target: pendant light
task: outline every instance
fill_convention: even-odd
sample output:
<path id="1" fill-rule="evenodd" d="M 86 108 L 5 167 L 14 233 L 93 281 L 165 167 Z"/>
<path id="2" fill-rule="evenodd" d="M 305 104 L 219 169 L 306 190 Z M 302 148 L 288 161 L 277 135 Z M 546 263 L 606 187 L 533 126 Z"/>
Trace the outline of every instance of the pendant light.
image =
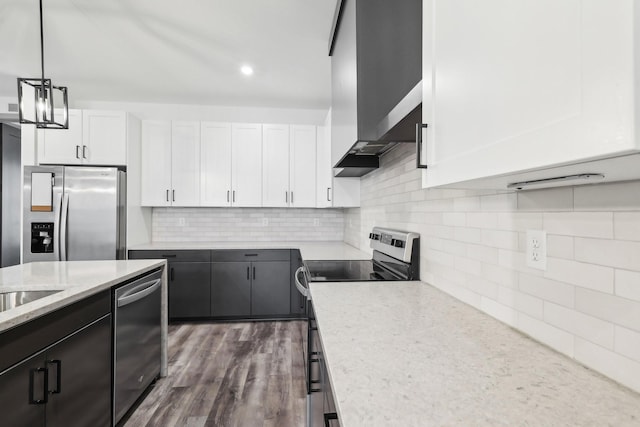
<path id="1" fill-rule="evenodd" d="M 42 1 L 43 0 L 39 0 L 40 34 L 41 78 L 18 78 L 19 123 L 24 124 L 34 124 L 37 128 L 54 129 L 68 129 L 68 104 L 67 87 L 53 85 L 50 79 L 45 79 L 44 68 L 44 47 Z"/>

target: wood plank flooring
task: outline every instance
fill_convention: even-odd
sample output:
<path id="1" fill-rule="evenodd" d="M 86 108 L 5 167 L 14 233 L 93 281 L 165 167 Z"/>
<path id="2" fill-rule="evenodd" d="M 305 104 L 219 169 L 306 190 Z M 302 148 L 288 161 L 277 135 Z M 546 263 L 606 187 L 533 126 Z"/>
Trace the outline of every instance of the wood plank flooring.
<path id="1" fill-rule="evenodd" d="M 306 323 L 302 321 L 271 321 L 267 322 L 227 323 L 195 323 L 173 324 L 169 326 L 169 376 L 158 380 L 151 391 L 125 423 L 125 427 L 177 426 L 184 427 L 290 427 L 304 426 L 306 417 L 306 397 L 303 347 L 306 342 Z"/>

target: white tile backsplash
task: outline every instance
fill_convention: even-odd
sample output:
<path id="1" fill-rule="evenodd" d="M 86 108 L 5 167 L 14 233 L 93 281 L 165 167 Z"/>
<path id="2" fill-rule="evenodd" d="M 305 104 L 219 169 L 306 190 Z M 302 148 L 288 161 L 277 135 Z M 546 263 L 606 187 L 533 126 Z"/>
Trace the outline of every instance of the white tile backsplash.
<path id="1" fill-rule="evenodd" d="M 340 241 L 344 239 L 345 231 L 350 229 L 345 224 L 344 212 L 340 209 L 305 209 L 283 208 L 154 208 L 152 216 L 152 238 L 154 242 L 246 241 L 300 241 L 335 240 Z M 317 218 L 319 225 L 314 225 Z"/>
<path id="2" fill-rule="evenodd" d="M 346 209 L 344 216 L 344 240 L 362 248 L 368 248 L 366 236 L 371 227 L 377 225 L 414 231 L 421 233 L 421 278 L 434 286 L 522 331 L 545 344 L 640 392 L 640 181 L 509 193 L 453 189 L 416 190 L 422 172 L 415 168 L 415 148 L 405 144 L 381 158 L 381 168 L 362 178 L 362 208 Z M 525 261 L 525 234 L 528 229 L 547 231 L 548 270 L 544 271 L 528 268 Z"/>

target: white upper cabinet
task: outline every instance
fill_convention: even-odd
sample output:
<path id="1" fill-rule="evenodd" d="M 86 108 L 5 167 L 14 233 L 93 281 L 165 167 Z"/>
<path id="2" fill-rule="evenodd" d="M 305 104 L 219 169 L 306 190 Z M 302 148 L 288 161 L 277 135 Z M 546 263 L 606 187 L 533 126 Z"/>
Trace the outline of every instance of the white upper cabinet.
<path id="1" fill-rule="evenodd" d="M 290 181 L 290 127 L 287 125 L 269 124 L 263 124 L 262 129 L 262 206 L 267 207 L 285 207 L 289 206 L 291 200 Z"/>
<path id="2" fill-rule="evenodd" d="M 38 135 L 38 162 L 41 164 L 58 164 L 77 165 L 82 164 L 82 147 L 83 143 L 82 122 L 82 110 L 77 110 L 69 109 L 68 113 L 69 125 L 68 129 L 55 129 L 39 130 Z"/>
<path id="3" fill-rule="evenodd" d="M 231 197 L 233 206 L 254 207 L 258 207 L 262 205 L 262 125 L 249 123 L 241 124 L 234 123 L 232 126 L 232 193 Z"/>
<path id="4" fill-rule="evenodd" d="M 201 205 L 217 207 L 231 206 L 232 176 L 231 168 L 232 162 L 232 132 L 230 123 L 202 122 L 201 127 L 201 154 L 200 158 L 201 178 L 200 186 L 201 192 Z"/>
<path id="5" fill-rule="evenodd" d="M 634 69 L 634 24 L 639 21 L 632 0 L 611 1 L 497 0 L 423 0 L 423 120 L 429 127 L 423 132 L 425 161 L 428 167 L 423 174 L 423 187 L 442 186 L 502 188 L 518 177 L 545 179 L 571 172 L 598 173 L 600 163 L 584 163 L 626 154 L 640 149 L 635 133 L 634 103 L 637 98 Z"/>
<path id="6" fill-rule="evenodd" d="M 173 121 L 171 126 L 171 200 L 172 206 L 200 206 L 200 170 L 201 156 L 200 145 L 200 122 L 196 121 Z"/>
<path id="7" fill-rule="evenodd" d="M 83 163 L 94 165 L 126 165 L 127 139 L 127 119 L 125 111 L 104 111 L 84 110 L 82 130 L 84 143 L 83 150 Z"/>
<path id="8" fill-rule="evenodd" d="M 77 110 L 69 110 L 69 130 L 41 130 L 38 146 L 38 160 L 40 164 L 93 165 L 127 165 L 127 113 L 120 111 Z"/>
<path id="9" fill-rule="evenodd" d="M 141 164 L 141 206 L 171 206 L 171 169 L 172 165 L 171 128 L 171 121 L 144 120 L 142 123 L 142 134 L 141 149 L 142 153 Z"/>
<path id="10" fill-rule="evenodd" d="M 289 202 L 291 207 L 316 207 L 316 152 L 317 148 L 316 131 L 316 126 L 302 125 L 292 125 L 290 128 L 290 152 L 289 156 L 290 162 L 290 181 L 289 185 L 290 193 Z"/>

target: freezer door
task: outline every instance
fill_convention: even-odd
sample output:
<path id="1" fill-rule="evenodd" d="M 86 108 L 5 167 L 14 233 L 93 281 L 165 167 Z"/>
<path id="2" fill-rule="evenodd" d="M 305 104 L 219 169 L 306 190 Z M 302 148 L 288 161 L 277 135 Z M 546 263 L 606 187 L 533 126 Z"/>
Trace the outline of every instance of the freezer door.
<path id="1" fill-rule="evenodd" d="M 61 260 L 60 247 L 60 231 L 61 225 L 60 221 L 64 175 L 64 168 L 60 166 L 24 166 L 24 184 L 23 207 L 24 216 L 22 237 L 23 241 L 23 263 L 39 261 L 56 261 Z M 32 188 L 34 184 L 36 188 L 33 195 Z M 46 183 L 47 179 L 52 180 Z"/>
<path id="2" fill-rule="evenodd" d="M 63 260 L 107 260 L 118 259 L 124 253 L 119 249 L 122 244 L 120 228 L 123 224 L 122 216 L 121 195 L 120 172 L 115 168 L 65 167 L 64 193 L 62 198 L 61 231 L 61 251 Z"/>

